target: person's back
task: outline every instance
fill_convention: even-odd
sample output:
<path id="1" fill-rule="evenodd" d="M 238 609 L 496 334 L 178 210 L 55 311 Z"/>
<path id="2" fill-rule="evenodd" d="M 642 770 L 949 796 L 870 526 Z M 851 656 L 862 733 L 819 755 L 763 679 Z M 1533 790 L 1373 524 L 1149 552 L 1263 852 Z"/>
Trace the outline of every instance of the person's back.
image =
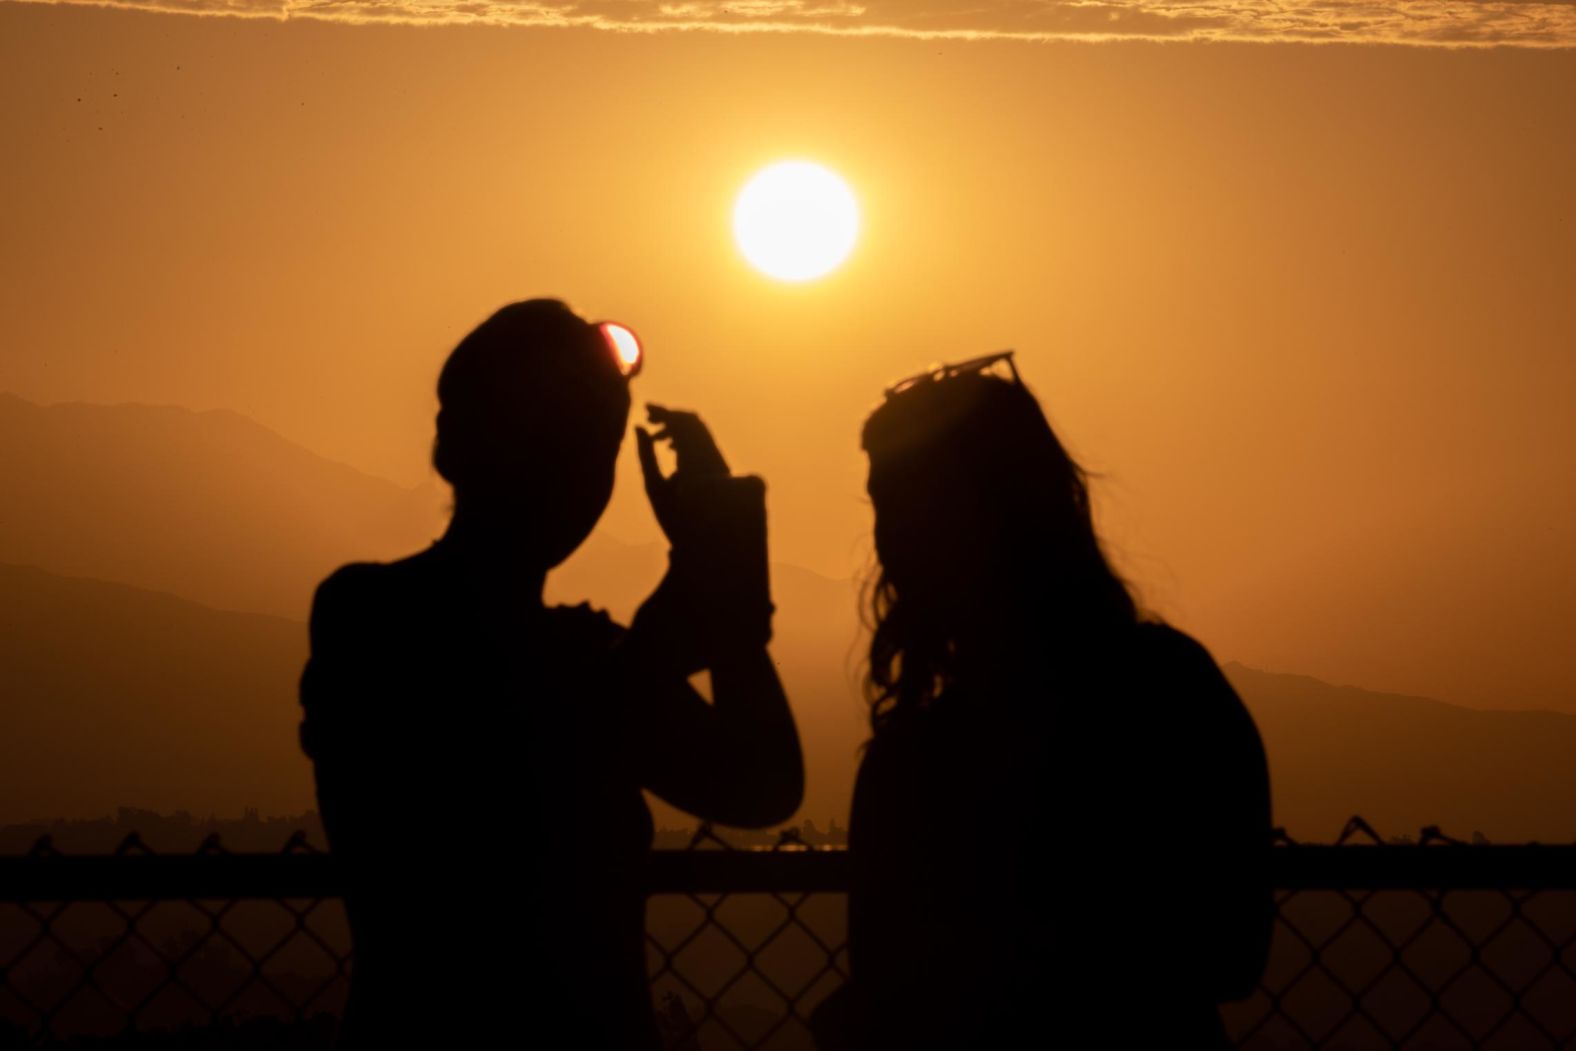
<path id="1" fill-rule="evenodd" d="M 1268 905 L 1263 853 L 1269 816 L 1262 750 L 1248 714 L 1205 651 L 1186 636 L 1160 624 L 1141 624 L 1090 658 L 1089 674 L 1055 680 L 1041 669 L 1002 678 L 991 695 L 948 696 L 877 735 L 867 748 L 856 787 L 849 835 L 856 875 L 849 902 L 853 981 L 876 1032 L 865 1046 L 957 1048 L 1022 1032 L 1103 1037 L 1116 1046 L 1212 1046 L 1221 1042 L 1215 1002 L 1249 992 Z"/>
<path id="2" fill-rule="evenodd" d="M 353 565 L 331 576 L 319 589 L 312 622 L 313 657 L 302 680 L 303 744 L 317 765 L 320 800 L 336 855 L 346 870 L 357 974 L 349 1031 L 361 1046 L 422 1034 L 425 1019 L 439 1028 L 424 1037 L 462 1045 L 521 1030 L 590 1046 L 637 1047 L 649 1044 L 638 871 L 652 832 L 634 764 L 617 732 L 617 691 L 587 672 L 605 667 L 622 629 L 586 608 L 547 608 L 527 617 L 478 604 L 460 560 L 441 545 L 391 565 Z"/>
<path id="3" fill-rule="evenodd" d="M 923 375 L 892 389 L 864 428 L 880 575 L 874 589 L 869 685 L 873 729 L 856 785 L 850 828 L 849 984 L 816 1012 L 815 1030 L 822 1048 L 939 1048 L 1044 1043 L 1054 1046 L 1208 1047 L 1223 1042 L 1216 1003 L 1250 994 L 1264 963 L 1273 911 L 1266 866 L 1270 837 L 1268 787 L 1262 746 L 1250 717 L 1208 653 L 1185 634 L 1145 618 L 1099 548 L 1083 477 L 1020 382 L 981 374 L 1005 355 Z"/>

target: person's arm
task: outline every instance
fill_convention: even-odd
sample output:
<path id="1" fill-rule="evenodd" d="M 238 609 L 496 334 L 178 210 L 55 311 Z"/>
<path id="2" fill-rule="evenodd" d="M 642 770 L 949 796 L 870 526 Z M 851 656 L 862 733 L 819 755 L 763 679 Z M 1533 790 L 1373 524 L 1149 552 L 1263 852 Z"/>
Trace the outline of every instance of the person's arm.
<path id="1" fill-rule="evenodd" d="M 631 698 L 630 746 L 640 765 L 642 783 L 663 800 L 702 819 L 739 827 L 765 827 L 788 820 L 802 801 L 804 774 L 799 740 L 789 704 L 767 650 L 761 646 L 746 646 L 718 653 L 710 662 L 713 703 L 709 704 L 659 656 L 639 653 L 641 637 L 632 629 L 624 654 Z"/>
<path id="2" fill-rule="evenodd" d="M 1200 753 L 1187 764 L 1196 816 L 1189 833 L 1192 856 L 1198 859 L 1191 881 L 1197 906 L 1187 910 L 1191 931 L 1183 935 L 1196 955 L 1197 976 L 1216 1003 L 1241 999 L 1253 994 L 1267 963 L 1276 909 L 1270 875 L 1272 840 L 1270 788 L 1265 751 L 1254 721 L 1238 695 L 1203 645 L 1184 637 L 1181 667 L 1187 704 L 1177 713 L 1201 724 L 1189 737 L 1200 744 Z"/>
<path id="3" fill-rule="evenodd" d="M 673 543 L 669 573 L 636 616 L 616 658 L 632 714 L 630 744 L 641 768 L 643 783 L 659 797 L 703 819 L 744 827 L 762 827 L 789 819 L 802 801 L 804 775 L 799 739 L 788 702 L 766 646 L 772 632 L 765 531 L 764 486 L 758 479 L 733 477 L 704 424 L 696 415 L 649 407 L 657 433 L 636 432 L 647 492 L 661 527 Z M 656 461 L 655 442 L 671 441 L 679 460 L 676 472 L 665 478 Z M 707 704 L 686 680 L 701 668 L 711 671 L 713 703 Z"/>
<path id="4" fill-rule="evenodd" d="M 856 777 L 849 823 L 851 883 L 848 899 L 848 945 L 851 999 L 843 1005 L 840 1023 L 850 1031 L 848 1047 L 924 1047 L 928 1027 L 946 1025 L 956 997 L 968 997 L 956 978 L 975 966 L 1000 966 L 1001 960 L 950 958 L 945 919 L 958 915 L 934 885 L 934 850 L 938 847 L 928 811 L 922 768 L 917 764 L 913 739 L 892 731 L 893 736 L 878 736 L 867 745 Z M 940 850 L 960 849 L 953 842 Z"/>
<path id="5" fill-rule="evenodd" d="M 867 745 L 857 773 L 850 810 L 849 851 L 852 863 L 852 878 L 848 904 L 848 948 L 851 973 L 857 982 L 875 987 L 891 982 L 896 971 L 920 959 L 911 944 L 919 926 L 908 898 L 918 877 L 909 851 L 918 831 L 914 826 L 917 802 L 913 795 L 912 776 L 900 759 L 900 743 L 876 738 Z"/>
<path id="6" fill-rule="evenodd" d="M 368 784 L 360 769 L 367 740 L 356 732 L 361 698 L 367 691 L 375 670 L 366 666 L 364 581 L 370 567 L 352 565 L 341 568 L 318 585 L 309 620 L 310 655 L 300 681 L 300 699 L 303 711 L 299 732 L 302 749 L 312 761 L 319 811 L 331 849 L 340 857 L 355 860 L 370 819 L 378 814 L 373 800 L 367 798 Z"/>
<path id="7" fill-rule="evenodd" d="M 1220 1002 L 1243 999 L 1253 994 L 1267 965 L 1276 911 L 1270 876 L 1272 834 L 1268 770 L 1261 739 L 1247 712 L 1233 691 L 1234 708 L 1227 740 L 1234 755 L 1222 762 L 1222 778 L 1216 782 L 1213 808 L 1219 822 L 1222 878 L 1213 908 L 1219 919 L 1216 938 L 1205 940 L 1215 1001 Z"/>

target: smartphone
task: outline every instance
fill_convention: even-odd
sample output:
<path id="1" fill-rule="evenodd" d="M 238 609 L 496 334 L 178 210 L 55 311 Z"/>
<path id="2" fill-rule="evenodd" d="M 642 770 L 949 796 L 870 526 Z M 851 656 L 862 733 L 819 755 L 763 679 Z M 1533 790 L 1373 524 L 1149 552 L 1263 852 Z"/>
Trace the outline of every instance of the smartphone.
<path id="1" fill-rule="evenodd" d="M 729 636 L 758 637 L 762 645 L 770 638 L 771 605 L 764 480 L 756 476 L 718 476 L 694 479 L 686 487 L 685 557 L 693 561 L 701 571 L 696 575 L 703 616 L 714 620 L 720 633 Z"/>

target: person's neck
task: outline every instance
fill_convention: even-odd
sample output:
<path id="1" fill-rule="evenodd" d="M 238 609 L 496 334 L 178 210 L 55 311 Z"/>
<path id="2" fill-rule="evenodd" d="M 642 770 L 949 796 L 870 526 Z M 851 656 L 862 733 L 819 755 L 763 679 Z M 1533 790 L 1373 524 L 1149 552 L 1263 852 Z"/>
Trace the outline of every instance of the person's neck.
<path id="1" fill-rule="evenodd" d="M 469 513 L 458 505 L 439 544 L 442 548 L 461 559 L 479 585 L 525 600 L 536 606 L 542 606 L 546 571 L 531 551 L 521 543 L 523 531 L 516 525 L 494 517 Z"/>

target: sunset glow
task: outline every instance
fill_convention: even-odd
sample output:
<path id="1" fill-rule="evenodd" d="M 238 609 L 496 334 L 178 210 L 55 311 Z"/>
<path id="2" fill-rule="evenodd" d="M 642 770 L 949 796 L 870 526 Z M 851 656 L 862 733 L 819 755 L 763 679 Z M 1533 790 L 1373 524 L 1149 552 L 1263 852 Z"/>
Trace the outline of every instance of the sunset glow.
<path id="1" fill-rule="evenodd" d="M 806 817 L 844 826 L 869 710 L 850 664 L 869 646 L 857 593 L 875 567 L 863 423 L 902 376 L 1011 345 L 1020 375 L 1091 475 L 1092 515 L 1144 608 L 1195 637 L 1232 670 L 1269 743 L 1278 825 L 1317 840 L 1358 812 L 1386 835 L 1436 823 L 1456 837 L 1576 838 L 1576 772 L 1566 781 L 1551 731 L 1462 741 L 1449 760 L 1472 780 L 1433 775 L 1441 737 L 1411 721 L 1368 732 L 1356 693 L 1314 709 L 1290 675 L 1493 713 L 1553 709 L 1576 723 L 1576 544 L 1576 295 L 1576 46 L 1576 5 L 1538 2 L 1092 4 L 501 3 L 105 0 L 92 4 L 0 3 L 0 105 L 14 162 L 0 167 L 10 220 L 0 253 L 0 566 L 13 649 L 0 649 L 0 694 L 11 698 L 0 822 L 115 814 L 117 807 L 294 815 L 314 806 L 296 699 L 314 590 L 340 564 L 403 559 L 446 531 L 453 494 L 433 465 L 438 375 L 465 333 L 507 303 L 552 296 L 603 330 L 589 348 L 625 372 L 650 339 L 659 357 L 631 383 L 633 426 L 651 402 L 701 414 L 733 468 L 767 482 L 775 657 L 806 736 Z M 592 539 L 546 578 L 547 602 L 592 605 L 626 624 L 670 567 L 630 432 Z M 1336 743 L 1359 750 L 1366 774 L 1329 772 Z M 160 595 L 188 601 L 188 628 L 162 618 Z"/>

